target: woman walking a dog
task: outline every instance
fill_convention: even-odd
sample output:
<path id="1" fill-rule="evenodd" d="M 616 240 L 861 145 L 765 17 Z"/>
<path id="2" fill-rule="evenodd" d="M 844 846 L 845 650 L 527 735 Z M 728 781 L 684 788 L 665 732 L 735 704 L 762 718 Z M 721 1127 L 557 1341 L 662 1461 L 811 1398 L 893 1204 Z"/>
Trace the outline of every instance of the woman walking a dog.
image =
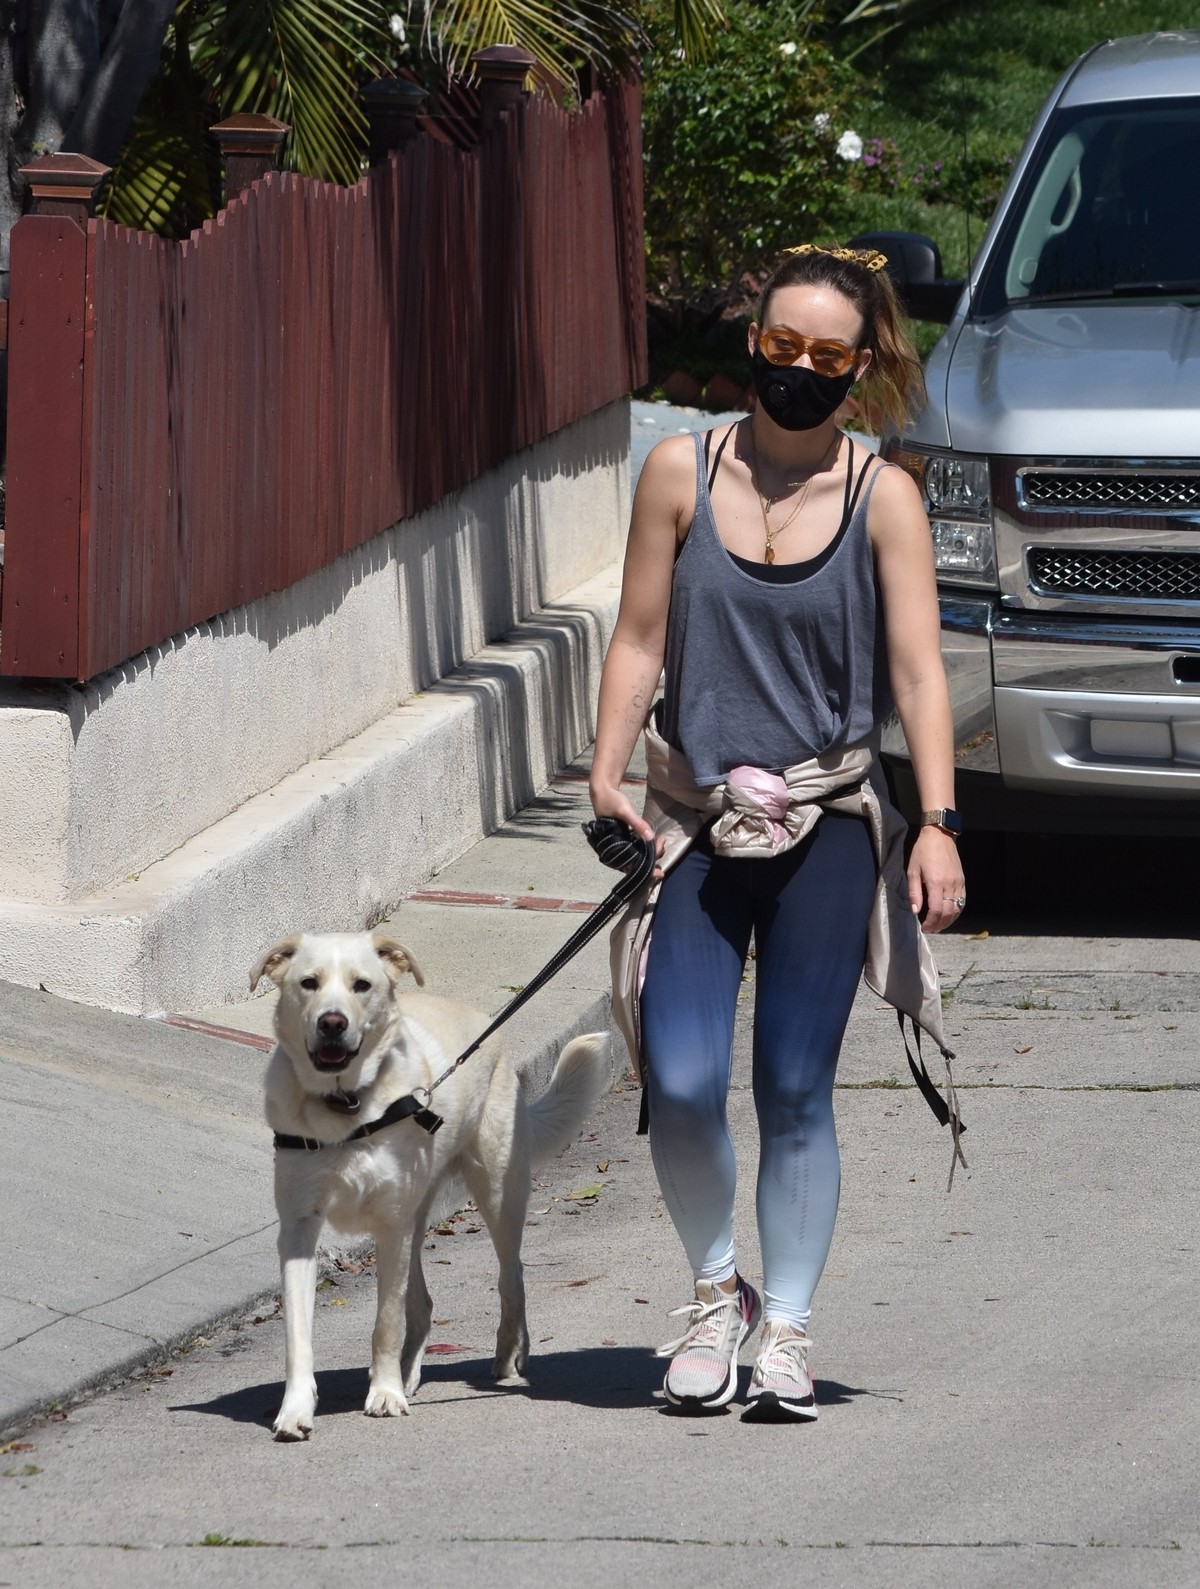
<path id="1" fill-rule="evenodd" d="M 840 432 L 834 415 L 857 381 L 897 424 L 923 395 L 922 375 L 879 253 L 808 245 L 790 252 L 768 281 L 748 338 L 758 402 L 753 414 L 722 430 L 663 440 L 646 459 L 634 501 L 619 616 L 604 666 L 590 794 L 597 817 L 617 817 L 660 847 L 657 880 L 613 939 L 618 1014 L 643 1071 L 655 1174 L 695 1280 L 682 1335 L 666 1347 L 665 1399 L 681 1412 L 705 1412 L 727 1404 L 737 1391 L 737 1352 L 762 1317 L 763 1327 L 744 1417 L 764 1421 L 811 1420 L 817 1413 L 808 1358 L 810 1305 L 832 1238 L 841 1176 L 831 1097 L 839 1050 L 865 959 L 868 981 L 942 1043 L 932 957 L 923 936 L 953 923 L 965 903 L 953 792 L 952 735 L 929 526 L 914 481 Z M 752 935 L 757 950 L 752 1083 L 760 1137 L 756 1209 L 764 1275 L 763 1298 L 737 1272 L 733 1234 L 735 1159 L 726 1114 L 736 1000 Z M 924 817 L 904 873 L 901 822 L 886 800 L 875 759 L 879 726 L 895 705 L 909 748 Z M 619 789 L 639 733 L 646 729 L 649 790 L 644 817 Z M 933 1104 L 958 1129 L 947 1069 L 947 1110 L 930 1084 Z M 664 696 L 646 720 L 665 664 Z"/>

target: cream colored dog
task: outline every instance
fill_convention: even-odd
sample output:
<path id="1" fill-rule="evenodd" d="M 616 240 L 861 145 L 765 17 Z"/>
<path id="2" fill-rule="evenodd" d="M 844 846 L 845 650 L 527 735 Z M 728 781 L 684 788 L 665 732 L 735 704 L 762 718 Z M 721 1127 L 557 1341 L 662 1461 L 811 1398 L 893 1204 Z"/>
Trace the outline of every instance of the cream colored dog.
<path id="1" fill-rule="evenodd" d="M 487 1225 L 498 1257 L 501 1312 L 493 1371 L 497 1380 L 519 1382 L 529 1349 L 520 1250 L 533 1167 L 569 1141 L 611 1077 L 606 1033 L 575 1038 L 561 1053 L 546 1094 L 530 1107 L 497 1037 L 489 1040 L 427 1099 L 423 1091 L 486 1026 L 488 1017 L 452 1001 L 424 994 L 397 994 L 397 984 L 406 972 L 424 981 L 407 948 L 380 933 L 292 936 L 266 950 L 251 972 L 252 989 L 265 974 L 281 988 L 275 1016 L 276 1043 L 266 1077 L 266 1120 L 277 1134 L 307 1140 L 309 1147 L 276 1147 L 275 1176 L 286 1344 L 286 1387 L 273 1432 L 278 1440 L 302 1440 L 310 1435 L 317 1398 L 312 1349 L 317 1243 L 325 1222 L 346 1233 L 370 1234 L 376 1243 L 378 1295 L 366 1413 L 380 1418 L 405 1413 L 419 1382 L 433 1306 L 422 1271 L 422 1241 L 435 1191 L 452 1172 L 460 1172 Z M 445 1121 L 433 1136 L 408 1117 L 358 1142 L 336 1145 L 413 1091 Z"/>

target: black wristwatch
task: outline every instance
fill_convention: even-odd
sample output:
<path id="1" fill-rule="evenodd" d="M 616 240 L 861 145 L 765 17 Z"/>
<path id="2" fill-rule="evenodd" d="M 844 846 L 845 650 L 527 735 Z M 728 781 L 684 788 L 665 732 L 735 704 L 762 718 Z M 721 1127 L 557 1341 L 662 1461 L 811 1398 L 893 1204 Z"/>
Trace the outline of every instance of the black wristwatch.
<path id="1" fill-rule="evenodd" d="M 922 812 L 920 826 L 935 826 L 957 841 L 963 832 L 963 822 L 959 811 L 947 808 Z"/>

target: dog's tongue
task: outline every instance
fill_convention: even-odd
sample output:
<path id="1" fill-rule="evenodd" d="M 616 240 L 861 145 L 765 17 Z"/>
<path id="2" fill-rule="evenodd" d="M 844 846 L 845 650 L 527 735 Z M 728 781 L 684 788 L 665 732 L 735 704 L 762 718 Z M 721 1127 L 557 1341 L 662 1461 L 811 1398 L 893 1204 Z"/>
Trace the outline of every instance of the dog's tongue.
<path id="1" fill-rule="evenodd" d="M 325 1044 L 318 1047 L 318 1056 L 323 1062 L 332 1064 L 337 1063 L 346 1058 L 346 1052 L 343 1046 L 339 1044 Z"/>

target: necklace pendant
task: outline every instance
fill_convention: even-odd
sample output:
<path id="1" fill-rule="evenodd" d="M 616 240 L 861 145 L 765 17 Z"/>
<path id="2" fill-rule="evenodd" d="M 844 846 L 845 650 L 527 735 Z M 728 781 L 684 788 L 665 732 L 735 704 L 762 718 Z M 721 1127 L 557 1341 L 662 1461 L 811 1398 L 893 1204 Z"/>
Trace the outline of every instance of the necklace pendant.
<path id="1" fill-rule="evenodd" d="M 765 563 L 769 565 L 774 564 L 775 560 L 775 553 L 772 545 L 768 543 L 765 548 L 764 559 Z"/>

